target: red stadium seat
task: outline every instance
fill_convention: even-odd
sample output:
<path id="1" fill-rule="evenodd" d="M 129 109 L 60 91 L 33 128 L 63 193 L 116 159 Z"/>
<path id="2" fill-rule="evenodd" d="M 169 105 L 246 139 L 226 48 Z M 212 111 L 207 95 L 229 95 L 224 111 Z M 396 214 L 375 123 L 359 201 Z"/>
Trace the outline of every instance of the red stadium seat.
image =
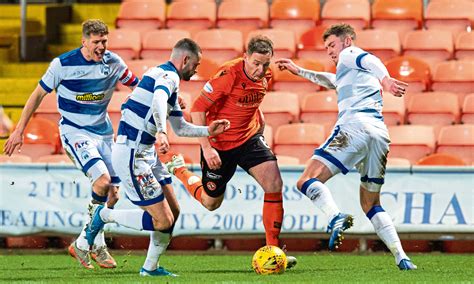
<path id="1" fill-rule="evenodd" d="M 202 1 L 195 2 L 187 1 L 183 1 L 177 2 L 173 1 L 169 7 L 166 24 L 167 28 L 188 30 L 193 35 L 199 31 L 215 27 L 216 17 L 216 3 L 213 1 L 206 2 Z"/>
<path id="2" fill-rule="evenodd" d="M 268 18 L 269 10 L 268 3 L 264 1 L 240 0 L 242 1 L 223 1 L 219 7 L 217 17 L 217 27 L 222 28 L 241 30 L 244 39 L 250 31 L 268 27 Z"/>
<path id="3" fill-rule="evenodd" d="M 133 72 L 133 74 L 141 79 L 146 71 L 151 68 L 157 66 L 167 61 L 158 62 L 157 60 L 155 60 L 147 59 L 149 60 L 134 60 L 126 62 L 129 69 L 129 70 Z M 131 90 L 126 86 L 124 86 L 126 91 L 127 90 Z M 120 83 L 117 85 L 121 85 Z"/>
<path id="4" fill-rule="evenodd" d="M 197 69 L 197 73 L 192 77 L 190 81 L 180 81 L 180 90 L 190 93 L 192 97 L 196 97 L 200 92 L 205 83 L 212 77 L 216 74 L 219 68 L 218 64 L 212 60 L 205 57 L 203 57 L 200 64 Z"/>
<path id="5" fill-rule="evenodd" d="M 171 150 L 176 153 L 180 153 L 189 158 L 191 163 L 200 163 L 200 146 L 198 138 L 180 137 L 175 134 L 173 130 L 169 130 L 168 133 L 168 137 L 170 145 Z M 168 125 L 168 128 L 171 129 L 171 125 Z"/>
<path id="6" fill-rule="evenodd" d="M 406 109 L 405 104 L 405 100 L 402 98 L 394 96 L 388 92 L 384 92 L 383 99 L 383 115 L 385 124 L 390 126 L 395 125 L 400 125 L 404 124 L 405 120 Z"/>
<path id="7" fill-rule="evenodd" d="M 128 96 L 131 92 L 131 90 L 127 91 L 118 91 L 114 92 L 109 103 L 107 110 L 109 117 L 111 121 L 114 132 L 116 135 L 118 128 L 119 122 L 121 118 L 121 107 L 123 103 L 127 100 Z"/>
<path id="8" fill-rule="evenodd" d="M 108 40 L 108 48 L 122 57 L 122 59 L 126 61 L 139 58 L 139 54 L 141 47 L 140 35 L 137 31 L 129 29 L 118 29 L 109 31 Z"/>
<path id="9" fill-rule="evenodd" d="M 321 88 L 320 86 L 306 79 L 299 76 L 293 74 L 286 70 L 281 71 L 276 65 L 272 64 L 271 67 L 273 76 L 273 80 L 272 89 L 276 91 L 289 91 L 300 94 L 304 94 L 310 92 L 314 92 L 320 90 Z M 316 71 L 324 71 L 324 66 L 320 63 L 315 61 L 304 59 L 295 59 L 294 62 L 300 66 L 305 69 Z"/>
<path id="10" fill-rule="evenodd" d="M 294 32 L 290 30 L 278 29 L 272 28 L 274 29 L 262 29 L 249 32 L 247 37 L 245 46 L 247 46 L 251 38 L 257 35 L 265 35 L 273 42 L 274 58 L 290 58 L 294 57 L 296 50 L 296 45 Z"/>
<path id="11" fill-rule="evenodd" d="M 41 118 L 33 117 L 29 122 L 24 132 L 24 143 L 21 148 L 21 153 L 28 156 L 32 158 L 33 161 L 36 161 L 40 156 L 58 153 L 60 147 L 59 132 L 57 124 L 54 123 L 49 120 Z"/>
<path id="12" fill-rule="evenodd" d="M 361 30 L 369 26 L 371 13 L 370 6 L 370 2 L 367 0 L 332 0 L 330 1 L 326 1 L 322 9 L 321 17 L 321 21 L 323 25 L 330 26 L 330 25 L 342 22 L 350 24 L 357 30 Z"/>
<path id="13" fill-rule="evenodd" d="M 397 56 L 400 55 L 401 45 L 398 33 L 396 31 L 382 30 L 365 30 L 357 32 L 357 46 L 375 55 L 384 61 Z"/>
<path id="14" fill-rule="evenodd" d="M 437 146 L 436 153 L 445 153 L 454 155 L 460 157 L 466 164 L 471 165 L 474 161 L 474 125 L 470 124 L 465 125 L 458 125 L 446 126 L 442 128 L 439 134 L 437 142 Z"/>
<path id="15" fill-rule="evenodd" d="M 408 160 L 413 164 L 421 158 L 433 153 L 435 148 L 435 140 L 434 131 L 432 126 L 416 125 L 402 125 L 400 126 L 389 126 L 388 128 L 391 142 L 390 145 L 390 150 L 389 157 L 403 158 Z"/>
<path id="16" fill-rule="evenodd" d="M 459 60 L 474 60 L 474 34 L 473 32 L 469 32 L 463 31 L 465 32 L 460 32 L 456 38 L 455 43 L 455 58 Z"/>
<path id="17" fill-rule="evenodd" d="M 51 121 L 57 125 L 61 116 L 58 110 L 57 101 L 57 97 L 55 91 L 51 93 L 46 95 L 43 99 L 41 103 L 35 112 L 34 111 L 33 117 L 37 117 L 47 119 Z"/>
<path id="18" fill-rule="evenodd" d="M 409 85 L 407 89 L 407 93 L 420 92 L 429 90 L 430 86 L 431 77 L 430 66 L 425 62 L 418 58 L 413 57 L 409 56 L 401 56 L 399 57 L 393 58 L 385 62 L 385 64 L 391 76 L 399 80 L 409 83 Z"/>
<path id="19" fill-rule="evenodd" d="M 213 29 L 209 30 L 204 30 L 199 32 L 194 36 L 194 40 L 199 44 L 202 50 L 204 56 L 208 58 L 212 58 L 217 64 L 221 64 L 225 62 L 236 58 L 242 56 L 243 50 L 243 39 L 242 34 L 239 30 L 221 29 Z"/>
<path id="20" fill-rule="evenodd" d="M 474 61 L 467 60 L 465 61 L 456 61 L 442 62 L 436 65 L 433 75 L 433 80 L 432 87 L 433 91 L 446 91 L 458 93 L 469 93 L 474 92 Z"/>
<path id="21" fill-rule="evenodd" d="M 162 30 L 156 30 L 150 31 L 144 34 L 142 40 L 142 49 L 139 56 L 143 59 L 152 59 L 157 61 L 156 64 L 160 64 L 168 61 L 173 47 L 180 39 L 185 38 L 191 38 L 189 31 L 177 29 L 164 29 Z"/>
<path id="22" fill-rule="evenodd" d="M 32 161 L 31 157 L 26 155 L 14 153 L 10 156 L 4 155 L 0 155 L 0 164 L 11 163 L 31 163 Z"/>
<path id="23" fill-rule="evenodd" d="M 465 166 L 466 164 L 462 159 L 454 155 L 447 154 L 443 153 L 434 153 L 419 160 L 414 164 L 416 165 L 420 165 L 431 166 L 435 165 L 442 166 Z"/>
<path id="24" fill-rule="evenodd" d="M 426 7 L 425 16 L 425 25 L 428 29 L 445 30 L 451 33 L 455 36 L 461 32 L 471 28 L 471 24 L 474 20 L 474 3 L 469 0 L 458 0 L 454 1 L 448 0 L 442 1 L 430 1 Z"/>
<path id="25" fill-rule="evenodd" d="M 304 32 L 314 27 L 319 20 L 320 10 L 320 1 L 316 0 L 300 0 L 296 1 L 288 0 L 276 0 L 272 2 L 270 9 L 270 25 L 272 28 L 283 29 L 288 29 L 293 31 L 297 38 Z"/>
<path id="26" fill-rule="evenodd" d="M 301 113 L 300 118 L 302 122 L 307 123 L 314 123 L 321 124 L 325 125 L 326 129 L 331 128 L 334 126 L 337 120 L 338 114 L 337 96 L 334 90 L 314 93 L 312 93 L 306 96 L 303 100 L 301 106 Z"/>
<path id="27" fill-rule="evenodd" d="M 372 27 L 375 29 L 389 30 L 398 32 L 401 40 L 407 32 L 421 28 L 422 24 L 423 4 L 422 0 L 413 0 L 409 1 L 403 0 L 375 0 L 372 5 Z"/>
<path id="28" fill-rule="evenodd" d="M 287 92 L 268 92 L 265 96 L 260 106 L 260 108 L 264 114 L 265 124 L 270 126 L 275 129 L 282 125 L 298 121 L 300 110 L 298 102 L 298 95 L 293 93 Z"/>
<path id="29" fill-rule="evenodd" d="M 388 159 L 387 157 L 387 162 L 386 166 L 389 167 L 410 167 L 411 165 L 410 160 L 402 158 L 390 157 L 390 153 Z"/>
<path id="30" fill-rule="evenodd" d="M 465 96 L 462 109 L 462 113 L 461 122 L 465 124 L 474 124 L 474 93 L 472 93 Z"/>
<path id="31" fill-rule="evenodd" d="M 323 125 L 308 123 L 298 123 L 296 124 L 290 124 L 281 126 L 276 130 L 274 142 L 274 153 L 277 155 L 284 155 L 298 158 L 303 165 L 313 154 L 315 149 L 325 141 L 325 131 Z"/>
<path id="32" fill-rule="evenodd" d="M 144 32 L 148 30 L 158 29 L 164 26 L 166 5 L 164 0 L 144 0 L 142 1 L 124 2 L 120 4 L 120 7 L 118 15 L 116 19 L 116 27 L 120 29 L 124 28 L 133 30 L 135 31 Z"/>
<path id="33" fill-rule="evenodd" d="M 426 93 L 426 95 L 416 95 L 411 98 L 407 108 L 407 122 L 411 124 L 435 125 L 449 125 L 459 123 L 460 117 L 460 109 L 457 96 L 455 94 L 443 93 Z"/>
<path id="34" fill-rule="evenodd" d="M 328 28 L 325 26 L 317 26 L 303 33 L 299 38 L 297 45 L 297 57 L 301 59 L 315 60 L 323 63 L 327 71 L 335 65 L 334 63 L 328 55 L 324 45 L 323 37 L 324 31 Z"/>

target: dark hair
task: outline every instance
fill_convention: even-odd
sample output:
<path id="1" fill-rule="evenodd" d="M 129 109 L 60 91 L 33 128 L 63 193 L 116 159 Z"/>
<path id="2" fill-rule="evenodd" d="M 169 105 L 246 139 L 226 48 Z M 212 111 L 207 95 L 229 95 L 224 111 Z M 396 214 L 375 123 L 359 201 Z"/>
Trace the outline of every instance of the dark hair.
<path id="1" fill-rule="evenodd" d="M 108 28 L 106 24 L 101 20 L 99 19 L 91 19 L 84 21 L 82 24 L 82 33 L 84 37 L 90 37 L 91 34 L 103 36 L 108 34 Z"/>
<path id="2" fill-rule="evenodd" d="M 326 40 L 329 36 L 334 35 L 342 39 L 346 37 L 346 36 L 350 36 L 354 41 L 356 39 L 356 35 L 354 29 L 351 25 L 342 23 L 344 24 L 337 24 L 333 25 L 326 30 L 323 35 L 323 41 L 327 41 Z"/>
<path id="3" fill-rule="evenodd" d="M 199 56 L 199 53 L 202 53 L 200 46 L 194 41 L 191 39 L 187 38 L 183 38 L 176 43 L 173 49 L 177 49 L 190 52 L 191 53 L 197 56 Z"/>
<path id="4" fill-rule="evenodd" d="M 250 55 L 254 53 L 264 54 L 268 54 L 269 52 L 272 56 L 273 54 L 273 42 L 267 37 L 262 35 L 258 35 L 251 38 L 247 46 L 247 54 Z"/>

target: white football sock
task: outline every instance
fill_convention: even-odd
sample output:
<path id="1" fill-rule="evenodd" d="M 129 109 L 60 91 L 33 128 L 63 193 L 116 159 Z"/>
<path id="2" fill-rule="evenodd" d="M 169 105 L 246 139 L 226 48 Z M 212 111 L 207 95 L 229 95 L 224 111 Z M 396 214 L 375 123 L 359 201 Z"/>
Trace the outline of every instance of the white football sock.
<path id="1" fill-rule="evenodd" d="M 106 223 L 114 222 L 126 227 L 138 230 L 143 230 L 143 224 L 142 220 L 145 211 L 139 209 L 125 210 L 121 210 L 111 209 L 104 207 L 100 212 L 100 216 L 102 220 Z"/>
<path id="2" fill-rule="evenodd" d="M 160 231 L 151 231 L 150 234 L 150 242 L 149 247 L 147 253 L 147 257 L 143 266 L 143 268 L 149 271 L 156 270 L 159 265 L 159 261 L 160 257 L 166 250 L 168 246 L 170 241 L 171 235 L 170 233 L 164 233 Z"/>
<path id="3" fill-rule="evenodd" d="M 377 212 L 370 220 L 372 223 L 376 232 L 379 237 L 385 244 L 389 249 L 394 256 L 397 266 L 402 259 L 409 259 L 405 253 L 403 249 L 399 238 L 395 229 L 395 227 L 389 215 L 384 211 L 380 212 Z"/>
<path id="4" fill-rule="evenodd" d="M 326 216 L 328 216 L 330 222 L 337 214 L 341 212 L 335 203 L 331 193 L 328 187 L 317 179 L 313 178 L 305 182 L 302 187 L 301 191 L 308 197 L 317 208 L 321 209 Z"/>
<path id="5" fill-rule="evenodd" d="M 83 227 L 80 234 L 76 240 L 76 245 L 79 249 L 88 251 L 89 249 L 89 245 L 87 241 L 86 236 L 85 229 L 87 225 L 87 222 Z"/>

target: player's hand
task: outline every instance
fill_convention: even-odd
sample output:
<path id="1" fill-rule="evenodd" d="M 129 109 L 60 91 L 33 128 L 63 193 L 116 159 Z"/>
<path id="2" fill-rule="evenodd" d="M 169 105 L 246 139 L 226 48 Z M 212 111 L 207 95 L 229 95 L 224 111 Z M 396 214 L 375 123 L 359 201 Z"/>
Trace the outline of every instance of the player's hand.
<path id="1" fill-rule="evenodd" d="M 222 164 L 222 162 L 218 153 L 217 150 L 211 147 L 207 148 L 204 148 L 203 150 L 203 154 L 207 164 L 211 170 L 216 170 L 220 168 Z"/>
<path id="2" fill-rule="evenodd" d="M 298 75 L 299 67 L 290 59 L 282 58 L 275 60 L 275 65 L 276 63 L 280 71 L 287 70 L 294 74 L 294 75 Z"/>
<path id="3" fill-rule="evenodd" d="M 187 105 L 185 101 L 182 97 L 178 95 L 178 103 L 181 109 L 186 109 Z"/>
<path id="4" fill-rule="evenodd" d="M 168 138 L 166 133 L 159 133 L 157 137 L 158 150 L 158 154 L 166 154 L 169 150 L 170 146 L 169 145 Z"/>
<path id="5" fill-rule="evenodd" d="M 229 129 L 230 125 L 230 121 L 229 121 L 226 119 L 219 119 L 221 120 L 216 120 L 211 122 L 211 123 L 208 127 L 209 135 L 211 136 L 215 136 L 224 132 Z"/>
<path id="6" fill-rule="evenodd" d="M 15 150 L 16 147 L 18 147 L 18 152 L 20 152 L 21 147 L 23 143 L 23 134 L 17 129 L 15 129 L 10 135 L 5 144 L 3 150 L 5 155 L 11 156 Z"/>
<path id="7" fill-rule="evenodd" d="M 407 83 L 398 80 L 387 76 L 382 80 L 382 84 L 383 88 L 391 93 L 395 96 L 400 97 L 406 94 L 406 89 L 408 85 Z"/>

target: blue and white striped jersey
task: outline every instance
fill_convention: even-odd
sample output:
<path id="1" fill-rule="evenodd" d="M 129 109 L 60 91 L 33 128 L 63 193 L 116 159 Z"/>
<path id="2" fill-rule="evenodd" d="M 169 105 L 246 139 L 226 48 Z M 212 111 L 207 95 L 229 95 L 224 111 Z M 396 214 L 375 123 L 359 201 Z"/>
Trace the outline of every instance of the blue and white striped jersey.
<path id="1" fill-rule="evenodd" d="M 153 115 L 153 111 L 152 107 L 154 96 L 167 96 L 167 116 L 183 117 L 183 114 L 178 102 L 178 96 L 180 79 L 177 70 L 173 64 L 169 62 L 152 68 L 145 72 L 139 84 L 133 91 L 126 102 L 122 106 L 122 115 L 118 130 L 117 143 L 122 143 L 126 142 L 132 148 L 136 147 L 140 144 L 149 145 L 154 145 L 156 138 L 157 129 Z"/>
<path id="2" fill-rule="evenodd" d="M 369 63 L 382 64 L 379 59 L 372 55 L 359 48 L 354 46 L 343 49 L 339 55 L 336 73 L 335 84 L 338 96 L 338 107 L 339 111 L 338 118 L 336 125 L 347 123 L 383 121 L 382 110 L 383 103 L 382 98 L 382 87 L 379 80 L 383 79 L 383 75 L 377 74 L 368 67 Z"/>
<path id="3" fill-rule="evenodd" d="M 50 92 L 54 89 L 56 89 L 59 111 L 62 117 L 60 121 L 60 127 L 65 126 L 88 131 L 100 135 L 112 135 L 113 131 L 111 123 L 106 110 L 114 90 L 116 83 L 120 80 L 124 85 L 133 86 L 137 84 L 139 80 L 128 69 L 125 63 L 119 56 L 112 52 L 106 50 L 102 62 L 86 61 L 79 48 L 63 54 L 53 60 L 45 73 L 39 83 L 45 91 Z"/>

